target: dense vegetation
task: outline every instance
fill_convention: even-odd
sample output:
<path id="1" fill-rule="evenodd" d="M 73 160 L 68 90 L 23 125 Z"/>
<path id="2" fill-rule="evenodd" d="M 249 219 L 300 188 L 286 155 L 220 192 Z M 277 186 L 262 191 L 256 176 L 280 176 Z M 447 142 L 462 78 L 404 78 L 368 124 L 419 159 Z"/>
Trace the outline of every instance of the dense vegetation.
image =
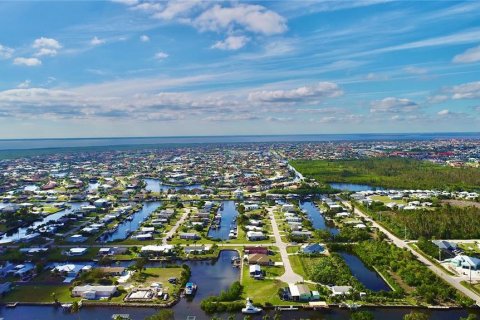
<path id="1" fill-rule="evenodd" d="M 243 288 L 240 282 L 236 281 L 226 290 L 221 292 L 218 296 L 211 296 L 206 298 L 202 300 L 200 305 L 201 309 L 210 314 L 217 312 L 228 312 L 239 311 L 244 306 L 244 302 L 239 301 L 243 292 Z"/>
<path id="2" fill-rule="evenodd" d="M 480 189 L 480 170 L 476 168 L 456 168 L 434 164 L 429 162 L 410 159 L 396 158 L 369 158 L 371 159 L 351 160 L 296 160 L 289 162 L 293 166 L 307 178 L 313 178 L 322 184 L 330 182 L 339 182 L 365 184 L 388 188 L 421 189 L 433 189 L 476 190 Z"/>
<path id="3" fill-rule="evenodd" d="M 471 305 L 473 302 L 460 294 L 453 288 L 444 282 L 418 261 L 415 258 L 410 252 L 397 247 L 384 241 L 364 241 L 352 247 L 353 252 L 361 258 L 364 263 L 371 267 L 375 267 L 385 275 L 399 276 L 405 285 L 413 289 L 412 296 L 420 303 L 430 303 L 428 304 L 455 302 L 464 305 Z"/>
<path id="4" fill-rule="evenodd" d="M 350 285 L 358 287 L 361 287 L 361 285 L 355 277 L 351 274 L 350 270 L 342 258 L 336 254 L 332 254 L 331 256 L 325 256 L 314 260 L 312 264 L 308 266 L 306 271 L 310 279 L 316 282 L 324 284 L 339 285 Z"/>
<path id="5" fill-rule="evenodd" d="M 373 205 L 368 208 L 360 207 L 378 221 L 387 227 L 399 237 L 404 237 L 406 233 L 408 239 L 417 239 L 420 237 L 442 239 L 474 239 L 480 237 L 480 209 L 475 207 L 458 207 L 446 205 L 432 209 L 412 210 L 392 210 L 382 206 Z"/>

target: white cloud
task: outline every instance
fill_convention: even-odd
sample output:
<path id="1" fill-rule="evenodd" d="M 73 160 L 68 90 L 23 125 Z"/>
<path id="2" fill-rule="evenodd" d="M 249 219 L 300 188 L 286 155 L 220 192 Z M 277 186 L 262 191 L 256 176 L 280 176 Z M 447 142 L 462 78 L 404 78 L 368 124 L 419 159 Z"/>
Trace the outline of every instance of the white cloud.
<path id="1" fill-rule="evenodd" d="M 34 41 L 32 47 L 36 49 L 45 48 L 55 49 L 59 49 L 62 48 L 62 45 L 56 40 L 52 38 L 48 38 L 42 37 L 35 40 Z"/>
<path id="2" fill-rule="evenodd" d="M 50 56 L 52 57 L 57 55 L 57 50 L 48 48 L 40 48 L 35 54 L 35 56 L 39 57 L 44 56 Z"/>
<path id="3" fill-rule="evenodd" d="M 17 88 L 23 89 L 31 87 L 30 86 L 31 82 L 30 80 L 26 80 L 24 81 L 17 86 Z"/>
<path id="4" fill-rule="evenodd" d="M 138 0 L 111 0 L 112 2 L 117 3 L 123 4 L 125 5 L 132 6 L 138 4 Z"/>
<path id="5" fill-rule="evenodd" d="M 0 59 L 7 59 L 11 58 L 14 52 L 14 49 L 8 47 L 1 44 L 0 45 Z"/>
<path id="6" fill-rule="evenodd" d="M 104 39 L 100 39 L 96 36 L 95 36 L 91 39 L 90 44 L 94 46 L 95 46 L 103 44 L 106 42 Z"/>
<path id="7" fill-rule="evenodd" d="M 480 60 L 480 46 L 476 46 L 478 47 L 471 48 L 465 51 L 464 53 L 457 55 L 453 58 L 453 62 L 456 63 L 468 63 L 479 62 Z"/>
<path id="8" fill-rule="evenodd" d="M 381 100 L 372 101 L 371 104 L 370 112 L 375 113 L 398 113 L 411 112 L 415 111 L 420 107 L 416 103 L 408 99 L 402 98 L 388 97 Z"/>
<path id="9" fill-rule="evenodd" d="M 303 102 L 317 102 L 322 99 L 328 97 L 336 97 L 340 96 L 344 93 L 336 83 L 328 82 L 320 82 L 314 85 L 299 87 L 299 88 L 288 90 L 270 90 L 258 91 L 250 93 L 248 97 L 249 101 L 268 102 L 284 102 L 288 103 Z"/>
<path id="10" fill-rule="evenodd" d="M 447 109 L 446 109 L 439 111 L 437 114 L 440 116 L 444 116 L 450 114 L 450 111 Z"/>
<path id="11" fill-rule="evenodd" d="M 15 65 L 34 66 L 38 66 L 42 64 L 41 60 L 40 60 L 36 58 L 32 58 L 16 57 L 13 62 Z"/>
<path id="12" fill-rule="evenodd" d="M 454 86 L 449 90 L 452 94 L 452 99 L 475 99 L 480 98 L 480 81 L 476 81 L 478 82 L 472 82 Z"/>
<path id="13" fill-rule="evenodd" d="M 241 4 L 236 4 L 231 7 L 225 7 L 217 4 L 205 11 L 193 20 L 193 25 L 203 31 L 220 31 L 229 30 L 240 27 L 255 33 L 270 35 L 283 33 L 287 30 L 286 21 L 283 17 L 273 11 L 269 10 L 264 7 L 259 5 Z"/>
<path id="14" fill-rule="evenodd" d="M 141 35 L 140 37 L 140 41 L 143 42 L 148 42 L 150 41 L 150 37 L 146 35 Z"/>
<path id="15" fill-rule="evenodd" d="M 408 66 L 403 69 L 406 73 L 418 75 L 422 75 L 427 73 L 429 71 L 425 68 L 424 68 L 413 66 Z"/>
<path id="16" fill-rule="evenodd" d="M 166 53 L 161 51 L 155 54 L 155 59 L 161 60 L 167 58 L 169 55 Z"/>
<path id="17" fill-rule="evenodd" d="M 165 20 L 172 20 L 179 17 L 183 17 L 198 6 L 203 4 L 199 1 L 195 0 L 181 1 L 176 0 L 174 1 L 168 1 L 165 6 L 153 15 L 154 18 Z"/>
<path id="18" fill-rule="evenodd" d="M 244 36 L 230 36 L 225 39 L 226 40 L 216 42 L 212 47 L 213 48 L 223 50 L 237 50 L 245 46 L 249 40 L 249 38 Z"/>

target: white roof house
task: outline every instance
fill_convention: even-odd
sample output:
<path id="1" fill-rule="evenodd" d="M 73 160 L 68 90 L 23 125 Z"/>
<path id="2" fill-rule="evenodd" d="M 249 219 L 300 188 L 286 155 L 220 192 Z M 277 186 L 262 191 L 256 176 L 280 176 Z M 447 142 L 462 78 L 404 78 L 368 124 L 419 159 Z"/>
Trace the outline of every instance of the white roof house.
<path id="1" fill-rule="evenodd" d="M 117 286 L 98 286 L 86 285 L 84 286 L 77 286 L 73 288 L 72 293 L 73 296 L 82 297 L 90 300 L 110 297 L 114 294 L 115 294 L 117 290 Z"/>

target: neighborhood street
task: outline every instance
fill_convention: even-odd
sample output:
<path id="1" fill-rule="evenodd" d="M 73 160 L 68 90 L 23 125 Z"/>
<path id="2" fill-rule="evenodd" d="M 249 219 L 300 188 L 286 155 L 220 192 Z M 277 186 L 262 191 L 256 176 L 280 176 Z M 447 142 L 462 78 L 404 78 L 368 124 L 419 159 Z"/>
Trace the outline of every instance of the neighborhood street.
<path id="1" fill-rule="evenodd" d="M 463 279 L 459 277 L 452 276 L 448 274 L 439 267 L 433 264 L 427 259 L 408 245 L 407 242 L 399 238 L 390 232 L 372 219 L 367 215 L 357 208 L 355 207 L 354 212 L 358 215 L 362 217 L 367 221 L 371 222 L 373 226 L 385 234 L 397 247 L 404 248 L 408 250 L 416 256 L 416 258 L 424 264 L 432 271 L 445 281 L 468 297 L 476 301 L 476 305 L 480 305 L 480 296 L 465 287 L 460 283 Z M 341 200 L 343 205 L 351 209 L 350 202 Z"/>

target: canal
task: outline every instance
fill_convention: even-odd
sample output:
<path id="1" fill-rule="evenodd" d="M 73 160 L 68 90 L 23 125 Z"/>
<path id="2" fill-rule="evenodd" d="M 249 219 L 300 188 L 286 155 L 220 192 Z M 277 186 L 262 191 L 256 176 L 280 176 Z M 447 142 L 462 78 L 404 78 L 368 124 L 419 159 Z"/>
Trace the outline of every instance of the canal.
<path id="1" fill-rule="evenodd" d="M 41 220 L 35 222 L 31 225 L 27 227 L 20 228 L 13 233 L 8 235 L 6 233 L 0 240 L 0 244 L 10 243 L 19 240 L 27 235 L 27 230 L 30 228 L 34 228 L 46 223 L 50 221 L 54 221 L 66 215 L 75 211 L 81 207 L 88 204 L 87 202 L 73 202 L 68 204 L 69 207 L 56 213 L 46 216 Z"/>
<path id="2" fill-rule="evenodd" d="M 240 277 L 240 270 L 231 266 L 231 258 L 239 254 L 235 251 L 222 251 L 216 261 L 190 261 L 184 262 L 191 267 L 192 276 L 190 280 L 199 286 L 196 295 L 190 300 L 183 299 L 173 307 L 175 319 L 186 320 L 188 316 L 195 316 L 195 320 L 210 320 L 214 316 L 205 314 L 200 307 L 201 300 L 212 295 L 217 295 L 228 287 Z M 155 308 L 139 307 L 83 307 L 78 313 L 72 314 L 63 312 L 61 308 L 55 308 L 51 306 L 18 306 L 14 308 L 0 307 L 0 316 L 7 320 L 48 320 L 52 319 L 65 320 L 110 320 L 113 314 L 129 314 L 132 320 L 142 320 L 159 310 Z M 317 319 L 346 320 L 351 318 L 351 312 L 347 309 L 332 308 L 327 311 L 297 311 L 281 313 L 281 319 L 285 320 L 296 319 Z M 466 317 L 470 312 L 480 316 L 479 309 L 471 310 L 462 309 L 446 310 L 414 310 L 426 313 L 433 320 L 456 320 L 462 317 Z M 375 319 L 402 320 L 404 315 L 410 313 L 413 309 L 409 308 L 362 308 L 361 310 L 371 311 Z M 238 313 L 234 315 L 236 320 L 244 319 L 244 315 Z M 253 319 L 260 320 L 267 312 L 254 316 Z M 229 314 L 216 315 L 221 319 L 227 319 Z M 151 263 L 147 267 L 161 265 L 158 263 Z M 268 312 L 271 317 L 275 314 L 273 310 Z"/>
<path id="3" fill-rule="evenodd" d="M 309 201 L 305 202 L 301 202 L 300 204 L 300 208 L 306 212 L 309 217 L 312 224 L 315 229 L 326 230 L 330 232 L 331 234 L 335 235 L 339 234 L 339 230 L 336 228 L 328 225 L 328 223 L 325 219 L 322 213 L 316 206 L 313 202 Z"/>
<path id="4" fill-rule="evenodd" d="M 390 287 L 377 272 L 366 267 L 362 261 L 356 256 L 352 254 L 344 252 L 339 252 L 339 254 L 345 261 L 354 277 L 358 279 L 367 289 L 374 291 L 391 291 Z"/>
<path id="5" fill-rule="evenodd" d="M 156 193 L 160 192 L 164 192 L 170 189 L 173 189 L 177 191 L 180 190 L 188 190 L 199 189 L 203 189 L 203 186 L 200 184 L 196 184 L 181 186 L 174 186 L 163 184 L 159 179 L 155 179 L 147 178 L 148 179 L 144 179 L 145 184 L 146 184 L 145 188 L 147 191 L 156 192 Z"/>
<path id="6" fill-rule="evenodd" d="M 358 192 L 362 191 L 379 190 L 385 190 L 385 189 L 381 187 L 377 187 L 364 184 L 341 183 L 340 183 L 329 183 L 329 184 L 332 188 L 344 191 Z"/>
<path id="7" fill-rule="evenodd" d="M 221 207 L 217 210 L 221 215 L 221 221 L 218 229 L 210 228 L 208 236 L 214 239 L 228 240 L 229 238 L 230 229 L 233 227 L 236 228 L 236 224 L 235 220 L 238 214 L 238 212 L 236 209 L 234 201 L 223 201 Z"/>
<path id="8" fill-rule="evenodd" d="M 132 215 L 133 219 L 131 220 L 125 220 L 119 224 L 116 230 L 111 234 L 107 236 L 102 240 L 105 242 L 109 242 L 117 240 L 123 240 L 127 238 L 131 233 L 136 231 L 140 226 L 155 210 L 161 206 L 162 202 L 145 202 L 140 210 L 136 212 Z"/>

